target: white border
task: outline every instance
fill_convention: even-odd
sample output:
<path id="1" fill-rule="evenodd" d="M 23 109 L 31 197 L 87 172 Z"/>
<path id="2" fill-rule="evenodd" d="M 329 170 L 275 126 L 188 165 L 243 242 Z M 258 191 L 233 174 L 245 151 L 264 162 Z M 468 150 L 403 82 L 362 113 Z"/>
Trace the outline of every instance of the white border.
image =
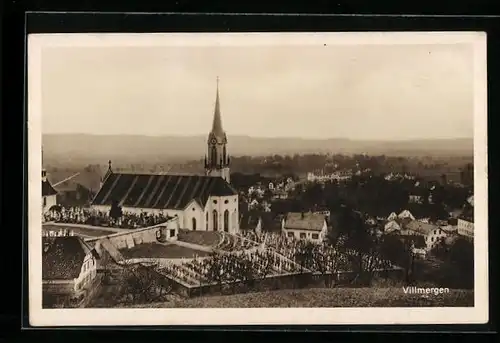
<path id="1" fill-rule="evenodd" d="M 488 247 L 487 233 L 488 223 L 487 194 L 487 107 L 486 34 L 482 32 L 417 32 L 375 33 L 253 33 L 223 34 L 217 33 L 141 34 L 41 34 L 28 36 L 28 143 L 29 159 L 28 163 L 29 243 L 29 290 L 30 324 L 34 326 L 129 325 L 218 325 L 313 324 L 441 324 L 486 323 L 488 319 Z M 57 46 L 105 47 L 116 46 L 211 46 L 215 45 L 250 46 L 302 45 L 417 44 L 457 44 L 471 44 L 474 49 L 474 106 L 475 218 L 475 306 L 468 308 L 260 308 L 202 309 L 42 309 L 41 282 L 41 181 L 41 65 L 43 48 Z"/>

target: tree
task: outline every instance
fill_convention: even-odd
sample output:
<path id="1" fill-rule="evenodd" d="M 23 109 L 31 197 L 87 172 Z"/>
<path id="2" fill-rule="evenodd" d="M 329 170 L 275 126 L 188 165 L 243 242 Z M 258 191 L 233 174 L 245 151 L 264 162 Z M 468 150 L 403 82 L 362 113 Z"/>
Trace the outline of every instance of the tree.
<path id="1" fill-rule="evenodd" d="M 336 225 L 343 242 L 343 249 L 350 263 L 355 276 L 351 282 L 359 282 L 362 284 L 370 284 L 377 269 L 381 269 L 389 267 L 387 261 L 383 258 L 381 248 L 382 238 L 373 227 L 368 224 L 365 215 L 343 205 L 336 218 Z"/>
<path id="2" fill-rule="evenodd" d="M 134 303 L 142 303 L 153 302 L 163 300 L 165 296 L 171 293 L 172 289 L 171 281 L 166 278 L 155 271 L 155 265 L 129 264 L 124 266 L 122 277 L 120 281 L 120 293 L 126 300 L 130 300 Z"/>
<path id="3" fill-rule="evenodd" d="M 411 238 L 400 236 L 396 234 L 388 234 L 383 237 L 381 249 L 383 258 L 393 262 L 395 264 L 403 268 L 405 273 L 405 277 L 406 283 L 411 283 L 413 275 L 414 257 L 412 250 L 413 245 L 412 244 Z"/>
<path id="4" fill-rule="evenodd" d="M 474 243 L 464 238 L 458 238 L 452 245 L 450 251 L 449 262 L 454 268 L 457 272 L 457 282 L 460 282 L 460 286 L 468 288 L 474 288 Z"/>
<path id="5" fill-rule="evenodd" d="M 112 203 L 109 215 L 112 219 L 117 220 L 122 217 L 123 213 L 122 211 L 122 207 L 119 205 L 118 201 L 114 200 Z"/>

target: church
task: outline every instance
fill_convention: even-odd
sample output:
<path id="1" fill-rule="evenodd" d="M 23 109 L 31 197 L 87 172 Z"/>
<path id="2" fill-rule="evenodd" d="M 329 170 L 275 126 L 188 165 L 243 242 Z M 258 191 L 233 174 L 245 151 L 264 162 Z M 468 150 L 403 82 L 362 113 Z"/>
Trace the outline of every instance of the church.
<path id="1" fill-rule="evenodd" d="M 113 203 L 122 206 L 123 212 L 136 213 L 163 213 L 170 216 L 178 216 L 180 228 L 189 230 L 222 231 L 233 233 L 239 232 L 238 194 L 230 184 L 230 161 L 227 149 L 227 136 L 223 129 L 221 117 L 218 80 L 212 128 L 208 136 L 207 147 L 207 153 L 204 161 L 205 175 L 150 174 L 126 173 L 113 173 L 110 160 L 108 170 L 103 179 L 102 185 L 92 202 L 92 209 L 109 212 Z"/>

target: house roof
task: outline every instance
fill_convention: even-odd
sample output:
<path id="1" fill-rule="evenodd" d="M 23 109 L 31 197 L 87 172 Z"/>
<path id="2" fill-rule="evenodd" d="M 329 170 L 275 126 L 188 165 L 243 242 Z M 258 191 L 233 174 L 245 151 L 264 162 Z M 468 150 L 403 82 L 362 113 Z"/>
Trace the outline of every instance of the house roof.
<path id="1" fill-rule="evenodd" d="M 444 231 L 449 233 L 454 232 L 458 229 L 457 228 L 456 226 L 449 225 L 445 225 L 447 226 L 441 226 L 440 228 Z"/>
<path id="2" fill-rule="evenodd" d="M 425 235 L 429 234 L 430 232 L 434 230 L 439 229 L 439 227 L 435 225 L 421 222 L 416 220 L 413 220 L 407 224 L 405 228 L 412 231 L 416 232 L 420 234 Z"/>
<path id="3" fill-rule="evenodd" d="M 78 236 L 64 236 L 62 237 L 43 237 L 43 246 L 44 244 L 42 263 L 42 275 L 44 280 L 56 279 L 61 280 L 70 280 L 76 278 L 80 275 L 82 264 L 87 254 L 92 253 L 92 248 Z"/>
<path id="4" fill-rule="evenodd" d="M 474 214 L 474 210 L 472 206 L 465 206 L 464 210 L 462 212 L 459 216 L 458 218 L 464 220 L 471 222 L 473 222 Z"/>
<path id="5" fill-rule="evenodd" d="M 407 210 L 404 210 L 400 212 L 398 216 L 400 218 L 410 218 L 414 219 L 414 218 L 411 212 Z"/>
<path id="6" fill-rule="evenodd" d="M 95 171 L 81 170 L 77 172 L 73 170 L 73 171 L 58 170 L 56 171 L 52 171 L 47 177 L 58 191 L 75 191 L 78 184 L 90 190 L 97 191 L 100 186 L 101 176 L 101 172 Z"/>
<path id="7" fill-rule="evenodd" d="M 152 174 L 116 173 L 111 173 L 107 178 L 92 203 L 94 205 L 110 205 L 115 201 L 119 201 L 122 206 L 142 208 L 167 209 L 184 209 L 192 200 L 196 200 L 204 208 L 210 196 L 225 196 L 236 195 L 237 193 L 225 180 L 219 177 L 192 175 Z"/>
<path id="8" fill-rule="evenodd" d="M 394 212 L 393 212 L 387 217 L 389 220 L 396 219 L 398 217 L 396 213 Z"/>
<path id="9" fill-rule="evenodd" d="M 67 191 L 76 191 L 79 185 L 80 186 L 88 190 L 97 191 L 100 185 L 100 176 L 95 173 L 83 172 L 79 174 L 74 174 L 72 178 L 70 175 L 67 180 L 63 179 L 54 184 L 54 188 L 60 192 Z"/>
<path id="10" fill-rule="evenodd" d="M 57 193 L 57 192 L 52 186 L 48 180 L 46 181 L 42 181 L 42 196 L 47 196 L 56 195 Z"/>
<path id="11" fill-rule="evenodd" d="M 321 214 L 313 213 L 310 212 L 306 213 L 301 213 L 291 212 L 286 215 L 285 224 L 285 229 L 295 229 L 315 231 L 322 231 L 325 221 L 325 216 Z"/>
<path id="12" fill-rule="evenodd" d="M 387 230 L 400 230 L 401 228 L 399 224 L 396 221 L 392 220 L 391 220 L 384 225 L 384 229 Z"/>

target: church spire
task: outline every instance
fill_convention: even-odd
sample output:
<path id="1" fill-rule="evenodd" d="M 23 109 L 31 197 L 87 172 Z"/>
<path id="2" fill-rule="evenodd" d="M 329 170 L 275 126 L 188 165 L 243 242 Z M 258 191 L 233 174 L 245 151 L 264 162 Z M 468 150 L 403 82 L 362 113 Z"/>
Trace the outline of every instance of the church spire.
<path id="1" fill-rule="evenodd" d="M 227 137 L 222 127 L 222 123 L 220 110 L 219 87 L 219 79 L 217 76 L 217 81 L 216 98 L 212 128 L 208 136 L 208 153 L 205 159 L 205 169 L 207 175 L 218 176 L 229 182 L 230 173 L 226 147 L 227 143 Z"/>
<path id="2" fill-rule="evenodd" d="M 222 127 L 222 123 L 220 110 L 219 89 L 219 78 L 217 75 L 217 82 L 216 99 L 212 128 L 212 132 L 216 137 L 221 138 L 224 136 L 224 132 Z"/>

